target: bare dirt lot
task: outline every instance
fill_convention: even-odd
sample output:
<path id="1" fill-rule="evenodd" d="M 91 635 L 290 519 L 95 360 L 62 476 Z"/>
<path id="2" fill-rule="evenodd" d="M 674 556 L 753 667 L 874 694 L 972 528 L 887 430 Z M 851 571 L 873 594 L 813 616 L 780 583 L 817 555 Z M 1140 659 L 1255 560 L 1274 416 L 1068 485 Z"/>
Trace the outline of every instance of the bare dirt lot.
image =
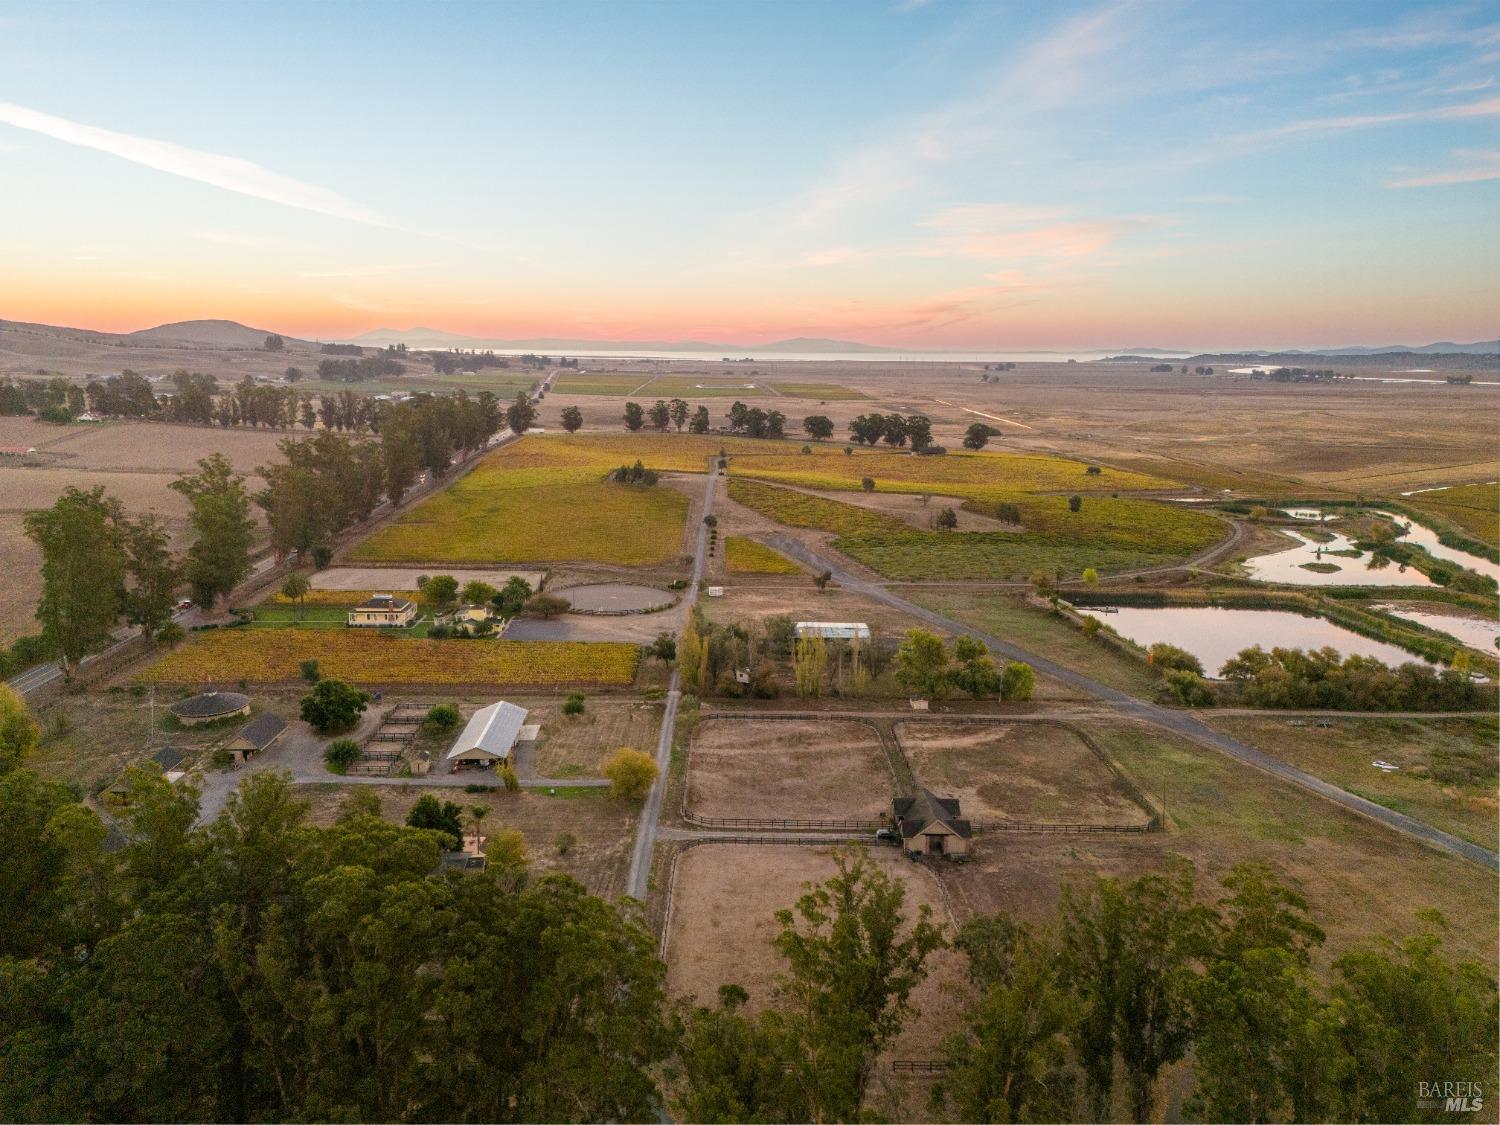
<path id="1" fill-rule="evenodd" d="M 701 817 L 769 819 L 868 819 L 887 813 L 894 783 L 877 733 L 866 725 L 850 721 L 725 719 L 713 718 L 703 721 L 694 733 L 688 771 L 687 808 Z"/>
<path id="2" fill-rule="evenodd" d="M 959 797 L 964 814 L 974 820 L 1007 820 L 1032 823 L 1141 824 L 1150 816 L 1125 793 L 1117 778 L 1077 733 L 1057 723 L 971 723 L 915 722 L 899 724 L 896 731 L 918 782 L 941 795 Z"/>
<path id="3" fill-rule="evenodd" d="M 453 576 L 461 586 L 470 581 L 483 581 L 499 589 L 512 577 L 522 577 L 535 591 L 543 576 L 541 572 L 505 570 L 457 569 L 437 565 L 427 568 L 338 566 L 315 572 L 309 576 L 312 588 L 323 590 L 380 590 L 409 591 L 416 590 L 420 576 L 441 574 Z"/>
<path id="4" fill-rule="evenodd" d="M 868 623 L 874 637 L 897 640 L 909 629 L 921 624 L 901 612 L 832 586 L 820 594 L 809 577 L 789 577 L 774 585 L 768 582 L 751 586 L 733 585 L 725 587 L 723 596 L 701 599 L 699 604 L 710 621 L 726 624 L 758 622 L 772 616 L 789 615 L 798 620 Z"/>
<path id="5" fill-rule="evenodd" d="M 776 978 L 785 965 L 770 942 L 780 930 L 773 912 L 793 906 L 808 884 L 825 880 L 837 872 L 830 849 L 796 846 L 713 844 L 693 847 L 679 857 L 673 886 L 670 930 L 667 941 L 668 991 L 675 996 L 696 996 L 701 1003 L 713 1003 L 719 985 L 734 982 L 748 991 L 752 1010 L 772 1006 Z M 934 1059 L 941 1041 L 952 1029 L 951 1020 L 937 1017 L 954 1009 L 957 1002 L 950 990 L 963 984 L 962 958 L 950 950 L 932 955 L 930 976 L 914 990 L 913 1006 L 928 1018 L 913 1019 L 887 1052 L 891 1058 Z M 924 904 L 951 937 L 954 930 L 939 883 L 931 870 L 903 859 L 895 849 L 870 849 L 863 854 L 906 888 L 905 912 L 910 920 Z"/>

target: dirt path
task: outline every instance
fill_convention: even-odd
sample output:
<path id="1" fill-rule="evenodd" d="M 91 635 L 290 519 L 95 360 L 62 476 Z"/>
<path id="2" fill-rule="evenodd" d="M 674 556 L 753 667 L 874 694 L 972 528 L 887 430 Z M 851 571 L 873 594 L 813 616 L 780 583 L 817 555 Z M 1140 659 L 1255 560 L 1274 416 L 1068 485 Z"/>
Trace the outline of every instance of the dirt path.
<path id="1" fill-rule="evenodd" d="M 670 764 L 676 717 L 681 697 L 680 667 L 674 664 L 660 730 L 656 755 L 658 775 L 647 798 L 640 817 L 626 885 L 626 894 L 643 901 L 647 898 L 649 877 Z M 697 522 L 697 537 L 692 576 L 681 606 L 684 613 L 689 612 L 696 601 L 705 563 L 708 527 L 706 519 L 712 512 L 719 475 L 718 461 L 714 460 L 706 478 L 702 509 Z"/>

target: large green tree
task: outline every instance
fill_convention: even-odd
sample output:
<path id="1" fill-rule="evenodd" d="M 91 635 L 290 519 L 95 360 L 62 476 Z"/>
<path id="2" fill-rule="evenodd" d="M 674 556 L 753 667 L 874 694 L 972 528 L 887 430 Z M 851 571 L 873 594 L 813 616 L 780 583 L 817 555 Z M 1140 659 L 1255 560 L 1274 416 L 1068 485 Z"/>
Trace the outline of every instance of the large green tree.
<path id="1" fill-rule="evenodd" d="M 155 636 L 170 622 L 177 599 L 177 590 L 183 578 L 183 566 L 172 553 L 169 535 L 159 518 L 150 512 L 121 526 L 129 582 L 123 592 L 123 610 L 127 621 L 140 627 L 145 637 Z"/>
<path id="2" fill-rule="evenodd" d="M 126 555 L 122 540 L 122 511 L 117 500 L 105 497 L 102 485 L 85 492 L 69 485 L 51 508 L 28 513 L 24 519 L 24 530 L 41 551 L 43 592 L 36 610 L 46 644 L 60 655 L 65 673 L 69 678 L 83 656 L 106 641 L 119 616 L 126 571 Z"/>
<path id="3" fill-rule="evenodd" d="M 76 856 L 60 845 L 14 849 L 0 892 L 0 926 L 0 1117 L 9 1120 L 373 1120 L 526 1121 L 654 1119 L 658 1097 L 652 1075 L 671 1044 L 661 1016 L 663 972 L 652 935 L 635 919 L 562 875 L 533 880 L 519 865 L 434 878 L 440 846 L 434 833 L 383 822 L 370 806 L 357 807 L 329 828 L 312 827 L 286 780 L 268 772 L 247 777 L 212 825 L 196 826 L 196 797 L 151 771 L 132 782 L 123 850 L 106 852 L 101 831 Z M 19 771 L 0 777 L 0 844 L 49 840 L 70 809 L 98 824 L 68 793 Z M 81 879 L 97 865 L 112 878 Z"/>
<path id="4" fill-rule="evenodd" d="M 189 499 L 194 541 L 188 552 L 186 575 L 195 604 L 209 610 L 251 573 L 250 551 L 255 535 L 255 524 L 251 514 L 251 500 L 245 488 L 245 478 L 236 472 L 224 454 L 216 453 L 199 461 L 197 473 L 184 475 L 169 486 Z"/>

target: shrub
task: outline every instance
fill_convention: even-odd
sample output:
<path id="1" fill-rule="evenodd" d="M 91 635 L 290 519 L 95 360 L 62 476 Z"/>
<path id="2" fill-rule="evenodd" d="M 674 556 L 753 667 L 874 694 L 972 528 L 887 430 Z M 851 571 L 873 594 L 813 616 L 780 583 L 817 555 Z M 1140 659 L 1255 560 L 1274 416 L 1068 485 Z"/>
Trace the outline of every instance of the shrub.
<path id="1" fill-rule="evenodd" d="M 1193 707 L 1213 707 L 1217 702 L 1217 694 L 1212 686 L 1199 675 L 1187 669 L 1169 669 L 1165 676 L 1166 690 L 1172 698 L 1186 706 Z"/>
<path id="2" fill-rule="evenodd" d="M 866 476 L 861 479 L 861 487 L 864 492 L 874 492 L 876 485 L 875 479 Z"/>
<path id="3" fill-rule="evenodd" d="M 1076 513 L 1080 511 L 1082 506 L 1082 497 L 1076 494 L 1069 497 L 1068 502 L 1068 507 L 1070 511 Z"/>
<path id="4" fill-rule="evenodd" d="M 603 764 L 603 774 L 611 782 L 610 791 L 612 797 L 633 800 L 643 799 L 656 781 L 659 771 L 655 760 L 649 755 L 628 747 L 617 751 Z"/>
<path id="5" fill-rule="evenodd" d="M 329 743 L 324 750 L 324 760 L 330 770 L 343 775 L 349 767 L 360 759 L 361 751 L 358 743 L 348 738 L 339 738 Z"/>
<path id="6" fill-rule="evenodd" d="M 430 708 L 425 718 L 425 725 L 435 732 L 444 732 L 454 729 L 459 723 L 461 719 L 461 714 L 456 706 L 449 704 L 437 704 Z"/>
<path id="7" fill-rule="evenodd" d="M 321 678 L 318 659 L 307 659 L 299 662 L 299 674 L 303 680 L 309 684 L 317 684 Z"/>
<path id="8" fill-rule="evenodd" d="M 576 843 L 576 838 L 572 833 L 566 832 L 561 832 L 556 837 L 554 841 L 554 845 L 557 851 L 560 856 L 565 856 L 572 850 Z"/>
<path id="9" fill-rule="evenodd" d="M 524 867 L 527 861 L 527 854 L 523 835 L 518 829 L 507 828 L 499 831 L 489 838 L 485 847 L 485 854 L 490 863 L 504 867 Z"/>
<path id="10" fill-rule="evenodd" d="M 498 767 L 496 775 L 507 792 L 517 792 L 520 787 L 519 779 L 514 769 L 508 765 Z"/>
<path id="11" fill-rule="evenodd" d="M 585 710 L 585 697 L 583 693 L 573 692 L 568 695 L 562 709 L 565 715 L 576 715 L 583 714 Z"/>
<path id="12" fill-rule="evenodd" d="M 1149 647 L 1150 663 L 1166 671 L 1185 671 L 1201 677 L 1204 671 L 1201 661 L 1195 656 L 1179 647 L 1159 641 Z"/>
<path id="13" fill-rule="evenodd" d="M 524 606 L 524 612 L 529 615 L 549 620 L 566 612 L 570 609 L 570 603 L 565 599 L 556 595 L 542 593 L 533 596 L 527 600 Z"/>
<path id="14" fill-rule="evenodd" d="M 1031 700 L 1035 687 L 1035 674 L 1031 665 L 1021 662 L 1012 661 L 1006 663 L 1002 675 L 1001 699 L 1008 702 L 1022 702 Z"/>

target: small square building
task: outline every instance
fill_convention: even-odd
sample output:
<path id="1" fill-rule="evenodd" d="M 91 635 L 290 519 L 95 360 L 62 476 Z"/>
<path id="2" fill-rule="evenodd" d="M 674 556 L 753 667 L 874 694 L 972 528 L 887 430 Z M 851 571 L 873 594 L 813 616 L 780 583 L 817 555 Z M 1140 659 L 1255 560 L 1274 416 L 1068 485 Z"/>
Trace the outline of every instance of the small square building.
<path id="1" fill-rule="evenodd" d="M 921 856 L 968 855 L 973 833 L 971 821 L 960 816 L 960 801 L 955 798 L 941 798 L 924 788 L 914 795 L 894 798 L 892 805 L 892 819 L 900 834 L 903 849 L 910 854 Z"/>

